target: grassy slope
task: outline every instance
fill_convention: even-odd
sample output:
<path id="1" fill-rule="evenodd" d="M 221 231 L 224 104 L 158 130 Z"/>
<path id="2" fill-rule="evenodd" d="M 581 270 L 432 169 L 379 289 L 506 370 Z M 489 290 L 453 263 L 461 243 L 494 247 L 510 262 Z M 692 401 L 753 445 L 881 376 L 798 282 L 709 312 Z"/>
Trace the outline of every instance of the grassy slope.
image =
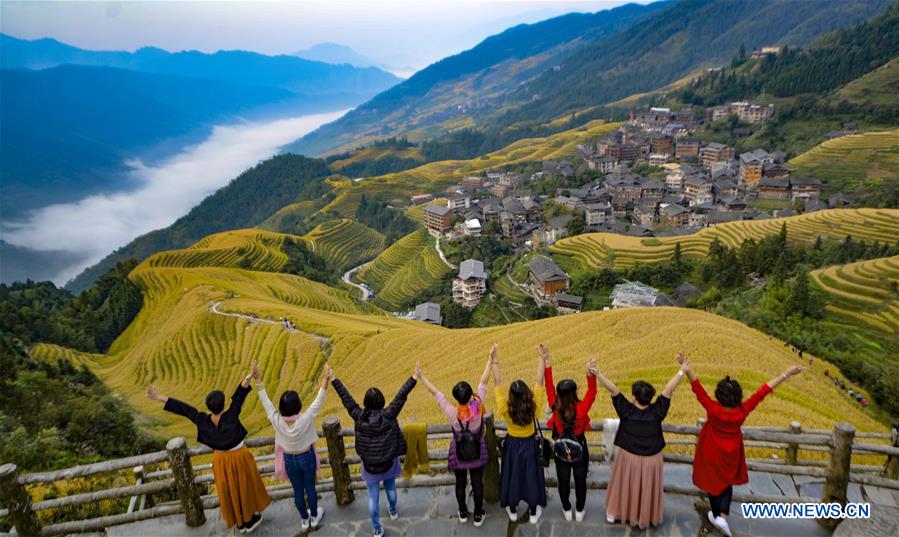
<path id="1" fill-rule="evenodd" d="M 359 271 L 358 279 L 376 290 L 375 303 L 387 309 L 399 309 L 405 300 L 415 296 L 419 292 L 434 285 L 450 270 L 440 259 L 434 247 L 434 240 L 425 229 L 419 229 L 402 238 L 385 250 L 370 264 Z"/>
<path id="2" fill-rule="evenodd" d="M 858 189 L 867 190 L 876 190 L 888 183 L 896 184 L 899 179 L 899 129 L 881 132 L 867 132 L 862 134 L 843 137 L 827 141 L 792 159 L 787 163 L 788 167 L 795 169 L 795 174 L 816 177 L 825 184 L 825 194 L 842 190 L 851 194 Z"/>
<path id="3" fill-rule="evenodd" d="M 208 236 L 187 249 L 167 251 L 151 256 L 146 262 L 149 267 L 171 267 L 194 268 L 206 266 L 249 269 L 263 271 L 280 271 L 287 261 L 287 256 L 280 250 L 286 237 L 305 241 L 314 252 L 325 259 L 335 270 L 340 271 L 377 256 L 384 248 L 385 239 L 380 233 L 362 224 L 348 220 L 335 220 L 317 227 L 304 236 L 296 236 L 255 229 L 244 229 L 224 232 Z"/>
<path id="4" fill-rule="evenodd" d="M 845 99 L 853 103 L 863 105 L 870 104 L 896 106 L 896 99 L 899 92 L 899 56 L 875 70 L 845 85 L 833 94 L 833 101 Z"/>
<path id="5" fill-rule="evenodd" d="M 826 315 L 825 322 L 833 326 L 834 330 L 844 331 L 866 344 L 863 351 L 867 359 L 883 361 L 899 352 L 899 296 L 890 290 L 890 282 L 899 281 L 899 256 L 889 257 L 830 267 L 813 271 L 810 276 L 816 287 L 827 293 Z"/>
<path id="6" fill-rule="evenodd" d="M 375 257 L 385 249 L 385 238 L 381 233 L 362 224 L 348 219 L 342 219 L 326 224 L 321 224 L 304 236 L 312 244 L 315 253 L 323 257 L 340 272 Z"/>
<path id="7" fill-rule="evenodd" d="M 569 269 L 589 269 L 613 264 L 617 267 L 627 267 L 639 262 L 648 263 L 668 259 L 672 256 L 675 245 L 679 243 L 684 257 L 700 257 L 705 255 L 711 242 L 716 238 L 730 246 L 739 246 L 746 238 L 756 238 L 780 232 L 782 224 L 786 224 L 789 239 L 811 242 L 818 236 L 841 239 L 850 234 L 857 240 L 894 242 L 899 234 L 899 209 L 832 209 L 785 218 L 727 223 L 703 229 L 691 235 L 659 239 L 661 244 L 654 246 L 645 246 L 640 238 L 608 233 L 591 233 L 563 239 L 549 248 L 554 258 Z M 611 253 L 614 263 L 609 263 Z"/>

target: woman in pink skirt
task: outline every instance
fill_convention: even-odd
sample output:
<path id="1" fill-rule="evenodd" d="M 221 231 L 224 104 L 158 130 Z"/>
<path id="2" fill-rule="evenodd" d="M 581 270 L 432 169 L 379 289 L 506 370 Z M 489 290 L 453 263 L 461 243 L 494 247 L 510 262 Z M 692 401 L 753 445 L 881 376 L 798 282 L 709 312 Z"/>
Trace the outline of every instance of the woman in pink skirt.
<path id="1" fill-rule="evenodd" d="M 614 443 L 618 448 L 613 465 L 605 502 L 608 523 L 619 521 L 644 529 L 651 525 L 658 526 L 663 520 L 664 495 L 663 488 L 663 460 L 661 452 L 665 445 L 661 424 L 667 414 L 672 396 L 689 366 L 682 352 L 676 357 L 681 368 L 665 386 L 660 396 L 654 402 L 655 388 L 650 384 L 641 380 L 634 383 L 632 387 L 633 401 L 627 400 L 617 387 L 597 370 L 594 373 L 601 385 L 611 393 L 613 405 L 620 419 Z"/>

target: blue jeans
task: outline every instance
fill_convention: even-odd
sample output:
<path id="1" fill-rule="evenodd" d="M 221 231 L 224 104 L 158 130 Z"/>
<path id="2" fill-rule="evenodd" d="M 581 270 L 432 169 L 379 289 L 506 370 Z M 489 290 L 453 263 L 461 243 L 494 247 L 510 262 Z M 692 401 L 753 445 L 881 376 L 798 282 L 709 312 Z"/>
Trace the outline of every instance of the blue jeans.
<path id="1" fill-rule="evenodd" d="M 382 529 L 379 512 L 379 487 L 381 482 L 376 482 L 367 486 L 368 494 L 368 502 L 371 519 L 374 531 L 377 532 Z M 388 500 L 390 513 L 397 513 L 397 491 L 395 479 L 383 480 L 385 490 Z"/>
<path id="2" fill-rule="evenodd" d="M 284 454 L 285 469 L 294 491 L 294 499 L 296 507 L 303 519 L 308 519 L 311 511 L 313 516 L 317 514 L 317 495 L 315 486 L 316 476 L 316 462 L 315 455 L 311 449 L 306 452 L 298 455 Z M 308 512 L 306 505 L 308 500 Z"/>

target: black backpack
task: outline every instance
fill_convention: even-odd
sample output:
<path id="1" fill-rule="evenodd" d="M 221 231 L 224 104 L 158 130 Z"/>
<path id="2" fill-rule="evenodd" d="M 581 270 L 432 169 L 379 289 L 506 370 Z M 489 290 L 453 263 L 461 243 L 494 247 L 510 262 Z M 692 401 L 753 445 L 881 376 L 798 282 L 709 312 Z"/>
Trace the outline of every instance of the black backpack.
<path id="1" fill-rule="evenodd" d="M 456 434 L 454 438 L 456 445 L 456 456 L 459 461 L 468 462 L 479 459 L 481 455 L 481 436 L 469 430 L 470 423 L 466 421 L 462 429 Z"/>
<path id="2" fill-rule="evenodd" d="M 574 424 L 572 419 L 571 423 L 563 423 L 563 431 L 560 437 L 554 434 L 553 453 L 557 460 L 571 464 L 580 463 L 584 455 L 584 450 L 582 445 L 576 437 L 573 430 Z M 562 418 L 561 411 L 556 415 L 560 419 Z M 555 427 L 553 431 L 555 434 Z"/>

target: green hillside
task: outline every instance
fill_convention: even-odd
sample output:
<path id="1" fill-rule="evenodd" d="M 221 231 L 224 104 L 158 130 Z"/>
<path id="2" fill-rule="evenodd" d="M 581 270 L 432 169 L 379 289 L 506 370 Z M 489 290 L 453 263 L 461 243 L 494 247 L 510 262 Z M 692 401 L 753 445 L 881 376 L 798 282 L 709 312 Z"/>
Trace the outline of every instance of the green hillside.
<path id="1" fill-rule="evenodd" d="M 414 305 L 409 302 L 420 292 L 437 284 L 443 276 L 451 270 L 439 257 L 434 246 L 435 239 L 424 229 L 419 229 L 396 242 L 379 255 L 373 262 L 359 271 L 358 279 L 376 291 L 374 303 L 386 309 L 397 310 Z"/>

